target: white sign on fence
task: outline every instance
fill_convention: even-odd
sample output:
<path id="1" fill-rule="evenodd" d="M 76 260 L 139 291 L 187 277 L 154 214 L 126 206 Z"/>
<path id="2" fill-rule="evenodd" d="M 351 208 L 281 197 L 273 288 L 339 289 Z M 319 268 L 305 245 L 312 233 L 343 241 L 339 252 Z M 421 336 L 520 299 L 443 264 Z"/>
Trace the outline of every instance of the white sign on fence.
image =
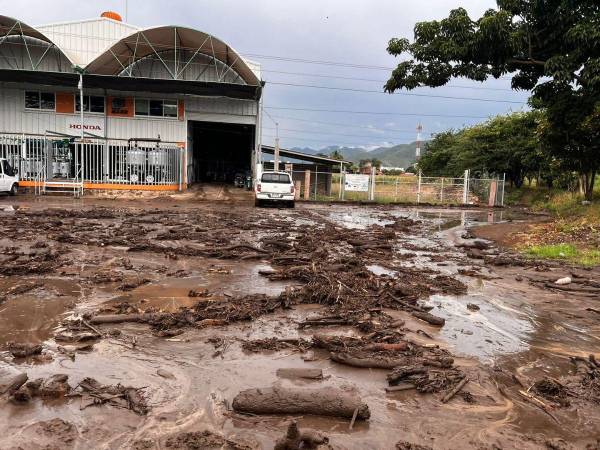
<path id="1" fill-rule="evenodd" d="M 369 181 L 370 175 L 349 174 L 345 174 L 345 191 L 365 192 L 369 192 Z"/>

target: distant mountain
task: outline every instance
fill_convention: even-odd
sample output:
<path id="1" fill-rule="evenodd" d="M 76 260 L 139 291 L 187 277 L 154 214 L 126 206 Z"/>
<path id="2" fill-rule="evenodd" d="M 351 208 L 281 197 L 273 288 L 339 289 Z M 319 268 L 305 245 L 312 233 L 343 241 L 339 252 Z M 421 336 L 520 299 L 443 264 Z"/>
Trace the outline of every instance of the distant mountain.
<path id="1" fill-rule="evenodd" d="M 336 150 L 343 154 L 345 159 L 357 163 L 362 159 L 371 159 L 375 158 L 381 160 L 384 166 L 398 167 L 402 167 L 406 168 L 413 164 L 415 159 L 415 155 L 416 141 L 408 144 L 400 144 L 390 147 L 381 147 L 370 150 L 358 147 L 351 147 L 331 146 L 317 150 L 307 147 L 301 148 L 297 147 L 292 149 L 301 152 L 311 154 L 315 154 L 319 153 L 327 155 Z"/>

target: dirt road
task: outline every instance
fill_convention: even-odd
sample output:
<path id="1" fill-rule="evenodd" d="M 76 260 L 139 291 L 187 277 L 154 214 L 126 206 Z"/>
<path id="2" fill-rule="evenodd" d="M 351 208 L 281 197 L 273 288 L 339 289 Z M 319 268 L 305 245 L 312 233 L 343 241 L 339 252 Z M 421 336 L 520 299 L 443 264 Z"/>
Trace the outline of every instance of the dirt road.
<path id="1" fill-rule="evenodd" d="M 87 448 L 128 449 L 191 448 L 272 448 L 285 434 L 291 419 L 296 419 L 301 430 L 314 429 L 329 438 L 313 448 L 394 449 L 600 448 L 600 368 L 596 361 L 600 339 L 599 270 L 549 266 L 498 251 L 492 244 L 472 237 L 468 229 L 507 219 L 524 219 L 509 212 L 423 210 L 382 207 L 300 205 L 295 209 L 259 209 L 236 203 L 187 203 L 182 201 L 54 200 L 50 205 L 33 200 L 1 198 L 0 215 L 0 392 L 0 449 Z M 246 411 L 239 393 L 256 388 L 261 396 L 274 391 L 278 399 L 268 407 L 305 409 L 287 414 L 261 413 L 256 398 Z M 348 397 L 369 408 L 352 420 L 337 401 Z M 25 372 L 29 382 L 6 387 Z M 325 408 L 327 415 L 314 415 L 315 408 Z M 570 284 L 554 284 L 569 275 Z M 308 372 L 282 369 L 314 369 Z"/>

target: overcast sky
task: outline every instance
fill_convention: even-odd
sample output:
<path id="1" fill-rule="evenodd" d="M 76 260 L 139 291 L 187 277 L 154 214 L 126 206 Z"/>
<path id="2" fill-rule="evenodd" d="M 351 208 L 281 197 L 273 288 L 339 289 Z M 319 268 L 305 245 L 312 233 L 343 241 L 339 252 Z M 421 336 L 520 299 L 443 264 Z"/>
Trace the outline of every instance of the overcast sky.
<path id="1" fill-rule="evenodd" d="M 127 21 L 137 26 L 171 25 L 185 25 L 205 31 L 223 40 L 247 57 L 262 64 L 263 78 L 267 83 L 264 96 L 265 109 L 280 123 L 281 146 L 318 148 L 330 145 L 339 145 L 371 147 L 415 141 L 415 127 L 420 120 L 425 138 L 431 133 L 479 122 L 490 116 L 523 109 L 528 94 L 510 91 L 510 80 L 494 80 L 481 84 L 459 79 L 452 82 L 452 87 L 414 90 L 413 94 L 490 99 L 494 102 L 385 94 L 377 92 L 354 92 L 278 85 L 269 83 L 288 83 L 374 91 L 380 91 L 396 60 L 386 52 L 387 42 L 392 37 L 412 37 L 415 22 L 444 18 L 450 10 L 460 5 L 468 10 L 472 17 L 479 17 L 484 10 L 496 6 L 493 0 L 433 0 L 419 1 L 397 0 L 206 0 L 128 0 Z M 114 10 L 125 16 L 125 0 L 101 0 L 93 1 L 71 0 L 0 0 L 0 14 L 15 17 L 31 25 L 98 17 L 103 10 Z M 391 114 L 358 114 L 277 109 L 273 108 L 319 109 L 387 113 Z M 265 116 L 263 143 L 271 143 L 275 134 L 273 122 Z M 280 60 L 287 58 L 377 67 L 363 68 Z M 469 117 L 434 117 L 430 115 L 463 116 Z"/>

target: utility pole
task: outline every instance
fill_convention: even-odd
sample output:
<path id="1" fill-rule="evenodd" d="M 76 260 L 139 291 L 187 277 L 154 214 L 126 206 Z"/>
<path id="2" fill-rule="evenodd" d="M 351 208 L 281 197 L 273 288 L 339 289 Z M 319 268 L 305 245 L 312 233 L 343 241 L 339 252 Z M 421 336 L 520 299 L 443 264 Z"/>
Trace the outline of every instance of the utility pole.
<path id="1" fill-rule="evenodd" d="M 278 171 L 279 169 L 279 157 L 280 153 L 279 140 L 279 125 L 278 121 L 273 118 L 265 109 L 264 112 L 271 121 L 275 124 L 276 128 L 276 133 L 274 153 L 274 171 Z M 262 124 L 261 122 L 261 126 L 262 128 Z"/>
<path id="2" fill-rule="evenodd" d="M 275 172 L 279 171 L 279 156 L 280 152 L 279 141 L 279 126 L 278 122 L 275 122 L 276 128 L 275 151 L 274 149 L 274 170 Z"/>
<path id="3" fill-rule="evenodd" d="M 416 151 L 415 155 L 416 157 L 416 162 L 418 162 L 420 158 L 421 154 L 421 133 L 423 128 L 420 122 L 419 122 L 416 129 L 417 130 Z"/>
<path id="4" fill-rule="evenodd" d="M 84 141 L 85 134 L 84 127 L 84 107 L 83 84 L 83 79 L 84 69 L 78 66 L 74 66 L 74 70 L 79 73 L 79 80 L 78 85 L 80 105 L 80 125 L 81 129 L 80 138 L 80 143 L 79 147 L 81 156 L 79 160 L 80 165 L 81 179 L 82 187 L 84 180 L 84 173 L 85 175 L 84 166 L 85 162 Z M 78 175 L 76 164 L 75 168 L 76 172 L 76 179 Z M 77 161 L 78 154 L 77 149 L 75 156 Z"/>

